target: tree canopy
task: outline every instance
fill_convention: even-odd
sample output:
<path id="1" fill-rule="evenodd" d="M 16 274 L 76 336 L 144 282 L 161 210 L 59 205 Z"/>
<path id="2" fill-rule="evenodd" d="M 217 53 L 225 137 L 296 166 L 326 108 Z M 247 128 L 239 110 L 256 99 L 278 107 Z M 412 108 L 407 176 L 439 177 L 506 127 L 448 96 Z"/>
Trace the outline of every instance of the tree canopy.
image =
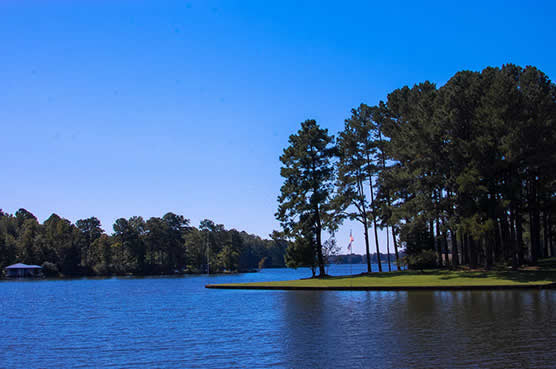
<path id="1" fill-rule="evenodd" d="M 384 104 L 385 120 L 385 134 L 388 139 L 385 149 L 390 165 L 383 175 L 380 190 L 396 196 L 389 208 L 395 215 L 393 225 L 400 227 L 402 240 L 409 254 L 428 249 L 436 251 L 437 264 L 462 264 L 491 266 L 495 262 L 511 261 L 515 267 L 525 262 L 535 264 L 538 257 L 552 255 L 554 220 L 552 214 L 555 205 L 556 131 L 556 88 L 546 75 L 534 67 L 521 68 L 511 64 L 498 68 L 487 68 L 481 72 L 458 71 L 441 89 L 427 82 L 393 91 Z"/>
<path id="2" fill-rule="evenodd" d="M 318 227 L 316 220 L 326 218 L 332 220 L 328 229 L 333 231 L 339 217 L 359 220 L 364 230 L 368 266 L 370 272 L 369 228 L 373 227 L 378 257 L 377 228 L 385 228 L 397 255 L 399 246 L 403 247 L 410 264 L 422 262 L 427 265 L 446 266 L 468 265 L 490 267 L 495 264 L 511 263 L 515 267 L 527 263 L 535 265 L 538 257 L 554 256 L 556 186 L 556 87 L 544 73 L 532 66 L 524 67 L 508 64 L 499 68 L 489 67 L 480 72 L 460 71 L 440 88 L 428 81 L 396 89 L 375 106 L 362 105 L 352 110 L 334 148 L 332 137 L 313 121 L 305 121 L 298 133 L 290 137 L 289 145 L 280 159 L 284 165 L 281 171 L 284 181 L 277 214 L 287 235 L 296 240 L 287 254 L 292 258 L 311 258 L 303 249 L 312 245 L 321 250 L 320 233 L 325 227 Z M 318 165 L 310 166 L 316 152 Z"/>
<path id="3" fill-rule="evenodd" d="M 331 160 L 334 155 L 334 137 L 328 134 L 327 130 L 319 127 L 315 120 L 305 120 L 296 134 L 290 136 L 288 145 L 280 159 L 283 165 L 281 169 L 281 175 L 285 179 L 278 198 L 279 204 L 278 211 L 276 215 L 282 226 L 286 237 L 296 240 L 293 247 L 299 250 L 288 254 L 290 262 L 297 260 L 302 256 L 302 264 L 307 264 L 306 256 L 313 254 L 316 258 L 320 275 L 325 276 L 322 234 L 323 230 L 334 230 L 337 224 L 334 217 L 335 210 L 332 204 L 332 194 L 334 186 L 334 168 Z"/>

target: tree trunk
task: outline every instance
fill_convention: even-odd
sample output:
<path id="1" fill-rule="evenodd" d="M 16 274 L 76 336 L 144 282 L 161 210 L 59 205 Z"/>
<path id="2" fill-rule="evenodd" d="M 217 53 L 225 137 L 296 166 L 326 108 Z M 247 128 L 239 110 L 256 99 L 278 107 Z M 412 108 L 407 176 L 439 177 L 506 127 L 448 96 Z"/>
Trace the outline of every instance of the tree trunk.
<path id="1" fill-rule="evenodd" d="M 435 235 L 434 224 L 434 220 L 430 218 L 429 222 L 430 234 L 431 245 L 433 248 L 436 254 L 436 260 L 437 266 L 442 266 L 440 245 L 439 244 L 437 237 Z"/>
<path id="2" fill-rule="evenodd" d="M 389 228 L 387 224 L 386 228 L 386 232 L 387 238 L 386 242 L 387 246 L 387 257 L 388 267 L 388 271 L 391 272 L 391 264 L 390 255 L 389 242 L 389 238 L 388 234 Z"/>
<path id="3" fill-rule="evenodd" d="M 381 260 L 380 255 L 378 239 L 377 231 L 376 216 L 374 198 L 373 179 L 371 169 L 371 160 L 369 154 L 370 153 L 366 153 L 367 169 L 367 173 L 369 181 L 370 194 L 371 198 L 371 212 L 373 223 L 374 232 L 377 255 L 377 259 L 379 272 L 382 272 Z"/>
<path id="4" fill-rule="evenodd" d="M 493 190 L 489 195 L 489 217 L 493 225 L 493 229 L 488 233 L 486 241 L 486 267 L 489 268 L 493 265 L 495 258 L 495 253 L 497 245 L 496 241 L 497 239 L 497 230 L 498 228 L 496 214 L 496 196 Z"/>
<path id="5" fill-rule="evenodd" d="M 488 237 L 486 238 L 485 247 L 486 256 L 485 259 L 485 265 L 486 269 L 490 269 L 492 267 L 493 263 L 493 241 L 495 237 L 494 233 L 496 231 L 492 231 L 488 233 Z"/>
<path id="6" fill-rule="evenodd" d="M 369 242 L 368 227 L 367 220 L 365 220 L 364 223 L 364 235 L 365 241 L 366 253 L 367 269 L 368 273 L 371 273 L 372 271 L 371 266 L 371 262 L 370 251 Z"/>
<path id="7" fill-rule="evenodd" d="M 438 216 L 436 219 L 436 235 L 435 239 L 437 244 L 438 249 L 439 261 L 439 266 L 443 266 L 446 265 L 447 260 L 443 260 L 442 245 L 441 241 L 440 228 L 440 222 Z"/>
<path id="8" fill-rule="evenodd" d="M 543 217 L 542 215 L 543 221 L 543 256 L 546 257 L 550 256 L 549 245 L 549 243 L 548 238 L 549 240 L 548 231 L 548 218 L 546 208 L 543 211 Z"/>
<path id="9" fill-rule="evenodd" d="M 438 266 L 442 267 L 445 264 L 443 260 L 442 249 L 441 239 L 440 234 L 440 225 L 439 204 L 441 196 L 436 190 L 433 190 L 432 195 L 432 200 L 434 205 L 435 211 L 435 218 L 434 220 L 436 228 L 436 234 L 433 233 L 431 234 L 434 238 L 435 244 L 435 249 L 437 253 L 438 257 Z M 431 229 L 432 232 L 432 226 Z"/>
<path id="10" fill-rule="evenodd" d="M 376 214 L 375 210 L 374 197 L 374 192 L 373 188 L 372 177 L 369 178 L 369 183 L 371 199 L 371 213 L 372 215 L 374 232 L 376 248 L 377 256 L 377 260 L 379 272 L 382 272 L 382 268 L 381 261 L 379 246 L 377 230 Z"/>
<path id="11" fill-rule="evenodd" d="M 514 249 L 513 242 L 511 235 L 511 230 L 509 222 L 509 216 L 505 209 L 501 219 L 501 229 L 503 244 L 503 260 L 507 260 L 512 257 L 512 253 Z"/>
<path id="12" fill-rule="evenodd" d="M 451 229 L 450 228 L 450 232 L 452 244 L 452 265 L 456 268 L 459 264 L 459 260 L 458 243 L 457 234 Z"/>
<path id="13" fill-rule="evenodd" d="M 317 232 L 317 253 L 319 268 L 319 277 L 324 277 L 326 274 L 325 270 L 324 261 L 322 250 L 321 235 L 320 236 L 321 231 L 319 229 Z"/>
<path id="14" fill-rule="evenodd" d="M 468 247 L 467 246 L 468 254 L 468 259 L 470 267 L 475 268 L 476 268 L 477 264 L 476 256 L 477 256 L 475 240 L 469 235 L 467 235 Z"/>
<path id="15" fill-rule="evenodd" d="M 318 205 L 317 205 L 316 209 L 316 213 L 317 229 L 316 228 L 317 255 L 319 270 L 319 277 L 323 277 L 326 275 L 322 250 L 322 245 L 321 234 L 322 228 L 320 216 L 320 213 Z"/>
<path id="16" fill-rule="evenodd" d="M 363 184 L 361 180 L 357 179 L 358 190 L 361 201 L 361 206 L 363 221 L 366 252 L 367 269 L 368 273 L 372 273 L 371 264 L 370 249 L 369 245 L 368 226 L 368 214 L 365 205 L 365 195 L 363 189 Z"/>
<path id="17" fill-rule="evenodd" d="M 451 265 L 449 258 L 448 241 L 447 236 L 447 232 L 445 227 L 444 230 L 442 233 L 443 246 L 444 254 L 444 264 L 447 268 L 448 267 Z"/>
<path id="18" fill-rule="evenodd" d="M 528 181 L 528 202 L 530 225 L 531 249 L 531 265 L 537 265 L 537 260 L 540 255 L 540 224 L 537 194 L 537 185 L 536 180 L 534 175 L 531 175 Z"/>
<path id="19" fill-rule="evenodd" d="M 522 216 L 518 209 L 516 212 L 515 219 L 516 236 L 517 250 L 517 261 L 518 265 L 522 265 L 524 262 L 524 249 L 522 221 Z"/>
<path id="20" fill-rule="evenodd" d="M 494 247 L 494 258 L 495 262 L 500 262 L 502 257 L 502 249 L 500 229 L 501 229 L 500 224 L 499 218 L 495 218 L 494 221 L 495 222 L 494 239 L 495 244 Z"/>
<path id="21" fill-rule="evenodd" d="M 469 244 L 468 235 L 462 232 L 462 256 L 463 260 L 462 264 L 467 265 L 469 265 Z"/>
<path id="22" fill-rule="evenodd" d="M 552 257 L 554 256 L 554 247 L 553 249 L 554 243 L 552 231 L 552 213 L 549 213 L 548 218 L 548 232 L 549 248 L 549 252 L 550 252 L 549 256 Z"/>
<path id="23" fill-rule="evenodd" d="M 465 239 L 462 231 L 458 231 L 457 234 L 459 236 L 460 248 L 460 265 L 464 265 L 466 264 L 465 253 Z"/>
<path id="24" fill-rule="evenodd" d="M 510 205 L 510 236 L 512 248 L 513 249 L 512 256 L 512 267 L 516 269 L 520 266 L 519 258 L 519 244 L 517 240 L 516 229 L 518 228 L 513 226 L 516 222 L 516 213 L 514 205 Z"/>
<path id="25" fill-rule="evenodd" d="M 396 236 L 395 227 L 396 226 L 392 225 L 392 235 L 395 253 L 397 269 L 398 271 L 401 270 L 399 257 L 397 241 Z"/>
<path id="26" fill-rule="evenodd" d="M 391 266 L 390 257 L 389 244 L 388 227 L 388 223 L 386 228 L 387 244 L 387 251 L 388 269 L 390 273 L 391 271 Z M 383 172 L 386 168 L 386 156 L 384 150 L 381 148 L 380 150 L 382 154 L 381 156 L 382 158 L 382 164 Z M 399 269 L 399 265 L 397 253 L 396 243 L 394 239 L 394 234 L 393 225 L 392 227 L 392 234 L 393 240 L 396 250 L 396 261 L 397 259 L 398 271 Z M 383 144 L 382 133 L 381 129 L 379 128 L 378 130 L 380 143 Z M 389 207 L 390 205 L 390 201 L 389 194 L 387 191 L 386 196 Z"/>

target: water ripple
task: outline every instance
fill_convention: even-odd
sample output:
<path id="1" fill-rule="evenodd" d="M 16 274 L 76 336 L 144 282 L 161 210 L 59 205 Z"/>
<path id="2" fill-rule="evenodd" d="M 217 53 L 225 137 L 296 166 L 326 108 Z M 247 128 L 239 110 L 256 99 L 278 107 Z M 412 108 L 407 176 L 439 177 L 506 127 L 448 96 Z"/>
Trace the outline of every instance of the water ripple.
<path id="1" fill-rule="evenodd" d="M 0 282 L 0 367 L 83 368 L 246 368 L 431 368 L 550 368 L 556 361 L 556 354 L 551 349 L 556 343 L 556 291 L 414 291 L 408 292 L 350 291 L 220 291 L 203 289 L 205 283 L 298 278 L 309 271 L 266 270 L 262 273 L 217 277 L 80 279 L 67 281 Z"/>

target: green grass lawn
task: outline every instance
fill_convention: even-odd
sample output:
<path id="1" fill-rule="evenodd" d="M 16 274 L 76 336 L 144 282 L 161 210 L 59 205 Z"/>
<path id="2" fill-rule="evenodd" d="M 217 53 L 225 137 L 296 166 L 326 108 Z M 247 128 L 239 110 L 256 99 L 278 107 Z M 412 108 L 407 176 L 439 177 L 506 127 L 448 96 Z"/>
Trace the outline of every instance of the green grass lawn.
<path id="1" fill-rule="evenodd" d="M 368 275 L 346 276 L 282 281 L 235 284 L 225 284 L 208 286 L 212 288 L 263 288 L 278 289 L 283 288 L 287 289 L 304 288 L 338 288 L 345 289 L 354 288 L 385 289 L 390 287 L 399 289 L 408 288 L 451 288 L 503 287 L 528 286 L 532 287 L 556 283 L 556 270 L 550 269 L 514 271 L 458 271 L 442 270 L 408 271 L 385 273 L 373 273 Z"/>

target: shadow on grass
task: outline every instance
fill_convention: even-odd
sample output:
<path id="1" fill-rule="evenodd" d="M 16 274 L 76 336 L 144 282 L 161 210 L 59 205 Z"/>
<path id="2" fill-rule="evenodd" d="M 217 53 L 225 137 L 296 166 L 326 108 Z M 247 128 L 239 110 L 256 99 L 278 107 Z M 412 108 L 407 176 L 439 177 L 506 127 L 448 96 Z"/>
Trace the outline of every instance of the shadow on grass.
<path id="1" fill-rule="evenodd" d="M 540 270 L 499 271 L 495 270 L 483 271 L 448 270 L 438 269 L 440 270 L 420 270 L 414 271 L 406 270 L 402 271 L 386 272 L 363 273 L 355 275 L 337 276 L 328 276 L 318 279 L 329 280 L 350 279 L 354 278 L 367 277 L 381 279 L 389 279 L 398 276 L 436 276 L 441 280 L 464 279 L 494 279 L 504 281 L 510 281 L 522 283 L 528 283 L 540 281 L 549 281 L 556 284 L 556 269 Z"/>
<path id="2" fill-rule="evenodd" d="M 551 269 L 552 271 L 556 271 L 556 257 L 550 257 L 552 258 L 547 258 L 539 260 L 538 261 L 538 266 L 543 269 Z"/>
<path id="3" fill-rule="evenodd" d="M 441 277 L 439 279 L 447 280 L 459 278 L 474 279 L 493 279 L 510 281 L 524 283 L 529 283 L 539 281 L 547 281 L 556 282 L 556 272 L 552 271 L 529 271 L 525 270 L 523 271 L 484 271 L 480 272 L 472 271 L 468 271 L 452 272 Z"/>
<path id="4" fill-rule="evenodd" d="M 413 271 L 409 271 L 404 271 L 382 272 L 363 273 L 350 275 L 338 276 L 330 276 L 328 275 L 324 277 L 308 278 L 306 279 L 312 279 L 319 280 L 317 279 L 328 280 L 348 279 L 355 278 L 365 277 L 386 278 L 390 278 L 395 276 L 399 276 L 403 275 L 404 276 L 416 274 L 421 274 L 423 273 Z"/>

